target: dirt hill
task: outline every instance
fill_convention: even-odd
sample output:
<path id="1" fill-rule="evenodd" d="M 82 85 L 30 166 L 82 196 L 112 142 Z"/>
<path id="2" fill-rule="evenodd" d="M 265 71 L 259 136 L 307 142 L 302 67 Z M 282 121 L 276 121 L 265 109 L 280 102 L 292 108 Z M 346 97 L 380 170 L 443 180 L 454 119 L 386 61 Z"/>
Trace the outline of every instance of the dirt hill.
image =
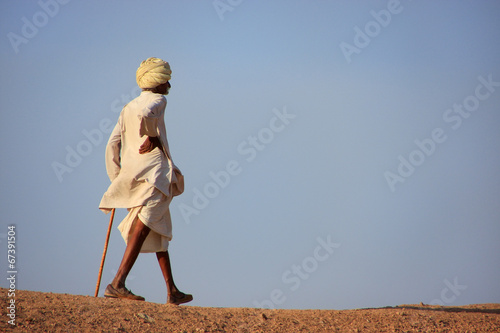
<path id="1" fill-rule="evenodd" d="M 247 308 L 210 308 L 166 305 L 146 302 L 128 301 L 72 295 L 17 290 L 14 298 L 8 296 L 8 290 L 0 287 L 2 305 L 0 328 L 2 332 L 164 332 L 348 332 L 500 332 L 500 304 L 483 304 L 455 307 L 445 307 L 422 305 L 402 305 L 394 307 L 348 310 L 274 310 Z M 8 323 L 10 310 L 8 306 L 11 299 L 15 299 L 15 326 Z"/>

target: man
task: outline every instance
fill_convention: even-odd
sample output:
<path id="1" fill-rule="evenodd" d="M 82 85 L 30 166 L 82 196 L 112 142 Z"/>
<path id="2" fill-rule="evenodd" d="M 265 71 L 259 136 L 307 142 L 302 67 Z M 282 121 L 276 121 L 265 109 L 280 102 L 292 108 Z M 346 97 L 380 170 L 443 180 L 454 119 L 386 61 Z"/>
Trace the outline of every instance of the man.
<path id="1" fill-rule="evenodd" d="M 172 72 L 168 63 L 158 58 L 149 58 L 142 62 L 136 73 L 137 82 L 142 91 L 139 97 L 127 104 L 123 109 L 106 147 L 106 168 L 111 184 L 102 199 L 99 208 L 107 213 L 114 208 L 127 208 L 129 213 L 118 227 L 127 245 L 122 261 L 116 275 L 105 291 L 104 297 L 123 298 L 144 301 L 143 297 L 135 295 L 125 287 L 125 281 L 140 252 L 155 252 L 167 286 L 168 294 L 167 303 L 177 305 L 191 301 L 192 295 L 182 293 L 175 285 L 172 274 L 168 249 L 169 242 L 172 238 L 172 226 L 169 205 L 173 197 L 182 193 L 184 185 L 182 174 L 172 161 L 168 145 L 164 120 L 166 98 L 162 95 L 167 95 L 171 86 L 169 82 Z"/>

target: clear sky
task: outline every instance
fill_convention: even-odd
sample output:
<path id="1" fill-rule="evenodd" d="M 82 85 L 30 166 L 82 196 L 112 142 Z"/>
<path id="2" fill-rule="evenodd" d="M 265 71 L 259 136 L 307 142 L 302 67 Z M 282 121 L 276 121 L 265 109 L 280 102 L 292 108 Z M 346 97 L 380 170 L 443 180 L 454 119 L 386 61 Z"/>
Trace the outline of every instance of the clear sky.
<path id="1" fill-rule="evenodd" d="M 173 71 L 166 112 L 167 134 L 174 161 L 186 176 L 186 192 L 171 203 L 174 238 L 170 245 L 175 281 L 182 291 L 193 293 L 195 306 L 342 309 L 424 303 L 455 305 L 500 301 L 500 43 L 500 5 L 498 1 L 266 1 L 262 0 L 148 1 L 15 1 L 0 3 L 0 109 L 1 194 L 0 263 L 7 276 L 7 225 L 16 225 L 17 289 L 88 295 L 94 292 L 109 219 L 97 207 L 109 184 L 104 161 L 105 144 L 123 105 L 138 94 L 134 73 L 142 60 L 153 56 L 168 60 Z M 166 302 L 166 289 L 154 254 L 140 254 L 126 285 L 151 302 Z M 100 293 L 114 276 L 126 246 L 116 228 L 127 212 L 121 209 L 116 213 Z"/>

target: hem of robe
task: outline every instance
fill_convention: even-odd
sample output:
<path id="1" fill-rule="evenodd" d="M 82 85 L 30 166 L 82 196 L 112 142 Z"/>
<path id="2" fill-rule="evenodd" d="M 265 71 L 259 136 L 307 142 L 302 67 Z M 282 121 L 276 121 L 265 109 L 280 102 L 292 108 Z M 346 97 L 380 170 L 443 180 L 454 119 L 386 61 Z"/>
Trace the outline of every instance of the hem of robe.
<path id="1" fill-rule="evenodd" d="M 159 198 L 159 193 L 168 198 L 174 197 L 170 195 L 170 191 L 165 191 L 155 185 L 147 180 L 143 182 L 148 185 L 142 190 L 142 194 L 138 197 L 142 198 L 146 197 L 148 199 L 134 200 L 130 200 L 129 197 L 130 196 L 117 198 L 115 195 L 108 196 L 109 189 L 104 194 L 99 205 L 99 209 L 107 215 L 113 209 L 117 208 L 121 208 L 130 209 L 134 207 L 147 205 L 149 201 Z"/>

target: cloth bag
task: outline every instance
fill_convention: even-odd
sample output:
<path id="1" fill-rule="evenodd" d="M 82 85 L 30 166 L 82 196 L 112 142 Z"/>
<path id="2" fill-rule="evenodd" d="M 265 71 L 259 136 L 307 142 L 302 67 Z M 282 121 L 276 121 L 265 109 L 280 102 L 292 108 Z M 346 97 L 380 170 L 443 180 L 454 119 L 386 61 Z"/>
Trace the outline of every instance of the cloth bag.
<path id="1" fill-rule="evenodd" d="M 180 170 L 178 168 L 174 167 L 173 172 L 174 170 L 174 175 L 173 175 L 175 179 L 171 184 L 171 190 L 172 196 L 177 196 L 183 193 L 184 191 L 184 177 Z"/>

